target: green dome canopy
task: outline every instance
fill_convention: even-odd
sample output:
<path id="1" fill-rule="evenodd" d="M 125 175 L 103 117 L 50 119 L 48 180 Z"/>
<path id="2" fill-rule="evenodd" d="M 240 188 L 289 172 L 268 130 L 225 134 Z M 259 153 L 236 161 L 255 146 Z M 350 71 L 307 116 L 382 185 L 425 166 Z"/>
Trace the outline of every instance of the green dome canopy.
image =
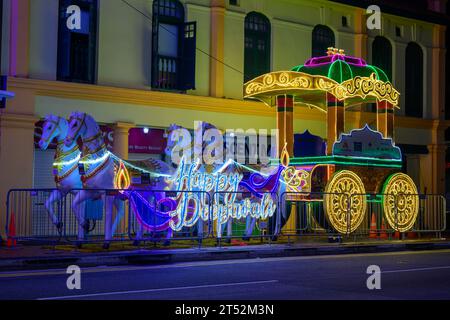
<path id="1" fill-rule="evenodd" d="M 300 72 L 312 75 L 319 75 L 327 77 L 335 81 L 340 84 L 347 80 L 357 77 L 369 77 L 373 74 L 375 74 L 377 80 L 380 80 L 384 82 L 390 82 L 390 80 L 384 71 L 377 67 L 367 64 L 365 60 L 358 58 L 344 55 L 342 50 L 338 53 L 335 48 L 333 52 L 330 47 L 330 49 L 327 56 L 309 58 L 305 64 L 294 67 L 291 71 Z"/>

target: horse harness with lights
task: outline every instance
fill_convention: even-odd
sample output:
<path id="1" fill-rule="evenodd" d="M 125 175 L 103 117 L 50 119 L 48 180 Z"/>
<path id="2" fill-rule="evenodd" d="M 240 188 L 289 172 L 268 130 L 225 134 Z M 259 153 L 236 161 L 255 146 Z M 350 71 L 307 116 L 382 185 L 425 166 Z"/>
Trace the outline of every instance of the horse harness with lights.
<path id="1" fill-rule="evenodd" d="M 87 144 L 97 140 L 102 137 L 102 132 L 99 132 L 93 136 L 88 138 L 82 139 L 83 144 L 82 157 L 78 164 L 79 171 L 84 188 L 88 180 L 92 179 L 94 177 L 106 167 L 109 161 L 110 157 L 108 150 L 106 155 L 98 155 L 99 152 L 106 150 L 106 144 L 103 142 L 96 148 L 92 150 L 89 148 Z M 82 118 L 75 117 L 71 117 L 69 121 L 76 120 L 81 122 L 76 132 L 73 136 L 74 138 L 77 137 L 80 131 L 85 124 L 86 114 L 84 113 Z M 91 164 L 96 160 L 91 158 L 96 154 L 99 158 L 104 157 L 104 158 L 100 165 L 96 167 L 93 171 L 88 173 L 89 168 Z"/>

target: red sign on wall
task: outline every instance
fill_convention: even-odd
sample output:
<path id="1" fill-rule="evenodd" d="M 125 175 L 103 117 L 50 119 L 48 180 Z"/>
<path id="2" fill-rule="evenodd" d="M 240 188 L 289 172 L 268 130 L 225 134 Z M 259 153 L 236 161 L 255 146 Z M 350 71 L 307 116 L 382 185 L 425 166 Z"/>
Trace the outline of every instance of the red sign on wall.
<path id="1" fill-rule="evenodd" d="M 164 129 L 148 129 L 145 131 L 141 128 L 134 128 L 129 131 L 129 152 L 132 153 L 157 154 L 162 154 L 167 144 L 167 140 L 164 136 Z"/>

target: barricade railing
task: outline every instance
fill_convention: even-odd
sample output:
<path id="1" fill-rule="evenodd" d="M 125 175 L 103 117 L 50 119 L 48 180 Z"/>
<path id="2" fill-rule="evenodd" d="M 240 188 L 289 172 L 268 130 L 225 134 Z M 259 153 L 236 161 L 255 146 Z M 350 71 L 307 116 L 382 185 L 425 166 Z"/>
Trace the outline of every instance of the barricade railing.
<path id="1" fill-rule="evenodd" d="M 446 198 L 440 195 L 422 194 L 413 195 L 371 194 L 358 194 L 346 195 L 341 193 L 305 192 L 283 192 L 280 197 L 280 205 L 282 218 L 284 226 L 281 234 L 289 236 L 310 235 L 321 235 L 334 236 L 339 235 L 331 225 L 324 209 L 324 197 L 329 196 L 336 196 L 340 198 L 342 208 L 341 219 L 346 219 L 347 231 L 342 233 L 353 236 L 355 240 L 359 237 L 387 238 L 391 239 L 399 228 L 402 215 L 400 208 L 404 208 L 405 202 L 410 202 L 416 199 L 418 204 L 418 214 L 415 222 L 409 232 L 426 233 L 435 233 L 439 237 L 441 232 L 446 229 Z M 352 231 L 353 213 L 361 202 L 363 196 L 367 205 L 363 214 L 362 221 L 356 229 Z M 384 201 L 394 202 L 394 217 L 391 221 L 392 225 L 388 222 L 385 216 Z M 290 211 L 289 221 L 285 221 L 284 216 Z"/>
<path id="2" fill-rule="evenodd" d="M 409 228 L 407 232 L 428 233 L 435 233 L 439 237 L 441 232 L 446 229 L 446 198 L 440 195 L 428 194 L 366 194 L 362 195 L 356 194 L 352 194 L 351 199 L 352 203 L 357 196 L 365 196 L 367 203 L 367 211 L 359 228 L 355 231 L 354 236 L 359 235 L 376 234 L 385 238 L 391 238 L 395 235 L 396 231 L 404 229 L 406 222 L 413 213 L 413 208 L 417 206 L 417 217 L 413 225 Z M 391 218 L 387 218 L 388 210 Z M 373 223 L 377 226 L 372 226 Z"/>
<path id="3" fill-rule="evenodd" d="M 55 189 L 13 189 L 8 192 L 6 203 L 6 223 L 5 221 L 6 234 L 17 239 L 30 240 L 60 240 L 64 235 L 64 230 L 58 229 L 54 222 L 59 221 L 64 221 L 66 217 L 66 213 L 68 206 L 65 196 Z M 53 219 L 49 212 L 53 212 Z M 59 201 L 52 201 L 54 199 Z"/>
<path id="4" fill-rule="evenodd" d="M 262 239 L 267 238 L 272 236 L 277 226 L 279 214 L 279 201 L 278 194 L 274 192 L 260 192 L 256 194 L 244 191 L 219 191 L 213 193 L 211 197 L 212 201 L 211 207 L 212 215 L 212 225 L 213 237 L 230 242 L 233 239 L 239 238 L 245 240 L 253 239 L 257 238 Z"/>
<path id="5" fill-rule="evenodd" d="M 7 196 L 6 233 L 19 240 L 32 240 L 54 242 L 89 242 L 104 241 L 107 206 L 112 205 L 111 241 L 144 241 L 159 242 L 166 241 L 215 239 L 219 242 L 224 239 L 242 238 L 246 240 L 253 238 L 269 239 L 280 235 L 295 236 L 303 235 L 322 236 L 335 236 L 339 235 L 330 223 L 324 209 L 324 197 L 338 196 L 343 202 L 342 219 L 346 219 L 348 228 L 347 234 L 356 238 L 377 237 L 387 234 L 389 239 L 393 237 L 403 218 L 405 201 L 416 201 L 419 209 L 416 221 L 409 231 L 417 233 L 436 233 L 437 237 L 446 227 L 446 199 L 440 195 L 409 195 L 355 194 L 351 195 L 316 192 L 303 192 L 263 193 L 256 195 L 249 192 L 224 192 L 148 190 L 124 190 L 74 189 L 64 195 L 55 189 L 15 189 L 9 191 Z M 175 216 L 183 197 L 187 198 L 186 210 L 188 214 L 182 217 L 185 226 L 172 231 L 173 225 L 164 225 L 168 220 L 169 210 Z M 366 200 L 366 209 L 361 223 L 356 230 L 352 230 L 352 209 L 362 197 Z M 263 198 L 270 198 L 275 207 L 272 217 L 256 218 Z M 386 219 L 384 204 L 387 200 L 394 204 L 395 212 L 389 224 Z M 240 213 L 236 210 L 244 208 L 247 202 L 257 211 Z M 84 193 L 90 200 L 81 202 L 80 207 L 74 208 L 74 204 Z M 220 213 L 226 217 L 223 224 L 218 223 Z M 14 224 L 14 236 L 8 231 L 12 223 Z M 161 228 L 143 227 L 143 222 Z M 85 224 L 80 224 L 79 215 L 83 216 Z M 179 222 L 176 216 L 171 223 Z M 142 214 L 136 216 L 136 210 Z M 196 223 L 188 223 L 196 219 Z"/>
<path id="6" fill-rule="evenodd" d="M 419 198 L 419 214 L 415 224 L 414 225 L 412 231 L 417 233 L 430 232 L 440 233 L 446 230 L 447 219 L 446 214 L 446 199 L 443 195 L 427 194 L 422 195 L 417 195 Z"/>
<path id="7" fill-rule="evenodd" d="M 292 192 L 288 191 L 281 193 L 280 200 L 281 219 L 284 225 L 282 230 L 281 235 L 290 236 L 313 235 L 311 236 L 329 235 L 327 236 L 337 235 L 337 233 L 330 224 L 326 216 L 324 208 L 324 195 L 332 196 L 332 193 L 314 192 Z"/>
<path id="8" fill-rule="evenodd" d="M 182 240 L 195 240 L 199 241 L 212 236 L 212 222 L 210 213 L 211 197 L 209 193 L 204 191 L 172 191 L 162 190 L 158 191 L 154 190 L 130 190 L 130 197 L 142 197 L 146 200 L 138 204 L 134 203 L 130 209 L 134 213 L 129 215 L 128 237 L 136 242 L 143 241 L 157 242 L 162 241 L 166 242 Z M 144 213 L 149 209 L 144 206 L 149 206 L 155 209 L 157 213 L 152 215 Z M 146 221 L 142 221 L 143 216 L 138 216 L 135 211 L 138 211 L 146 215 Z M 172 216 L 169 216 L 169 211 L 173 212 Z M 145 224 L 150 227 L 144 227 Z"/>
<path id="9" fill-rule="evenodd" d="M 196 240 L 210 237 L 212 233 L 210 229 L 211 223 L 208 216 L 205 221 L 201 220 L 194 228 L 183 227 L 180 231 L 172 232 L 168 222 L 165 228 L 158 230 L 142 227 L 142 219 L 147 219 L 147 225 L 156 225 L 161 224 L 158 219 L 170 220 L 168 210 L 177 208 L 170 208 L 170 197 L 175 202 L 180 195 L 195 195 L 206 212 L 210 212 L 209 207 L 211 202 L 209 193 L 200 191 L 137 190 L 73 189 L 64 195 L 58 189 L 16 189 L 9 191 L 7 198 L 6 234 L 18 240 L 29 240 L 53 242 L 67 241 L 80 243 L 87 242 L 103 242 L 105 237 L 105 220 L 108 206 L 111 206 L 111 228 L 112 232 L 110 241 L 151 241 L 155 242 L 165 240 Z M 14 236 L 10 232 L 9 227 L 12 220 L 14 224 Z M 188 208 L 186 220 L 190 219 L 190 213 Z M 49 213 L 49 209 L 54 212 L 54 219 Z M 151 210 L 162 214 L 150 214 Z M 79 201 L 81 196 L 87 200 Z M 135 214 L 138 209 L 141 215 Z M 192 204 L 192 198 L 188 205 Z M 161 202 L 161 198 L 166 200 Z"/>

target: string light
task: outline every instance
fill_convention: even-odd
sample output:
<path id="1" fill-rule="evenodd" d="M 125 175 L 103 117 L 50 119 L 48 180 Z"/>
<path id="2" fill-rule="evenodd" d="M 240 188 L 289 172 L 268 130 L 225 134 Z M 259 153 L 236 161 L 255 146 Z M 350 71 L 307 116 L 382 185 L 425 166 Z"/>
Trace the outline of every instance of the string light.
<path id="1" fill-rule="evenodd" d="M 79 161 L 81 157 L 79 153 L 74 159 L 65 161 L 55 162 L 54 161 L 53 166 L 63 167 L 65 166 L 69 166 L 74 164 L 78 162 L 80 162 Z"/>

